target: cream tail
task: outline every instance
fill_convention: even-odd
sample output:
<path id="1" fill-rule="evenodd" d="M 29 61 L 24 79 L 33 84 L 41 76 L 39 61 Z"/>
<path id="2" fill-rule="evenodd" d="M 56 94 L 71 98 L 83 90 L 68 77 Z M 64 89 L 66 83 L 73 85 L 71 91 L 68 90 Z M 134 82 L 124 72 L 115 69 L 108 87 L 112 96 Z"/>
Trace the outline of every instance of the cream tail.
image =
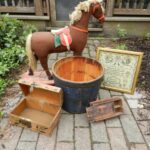
<path id="1" fill-rule="evenodd" d="M 37 61 L 34 55 L 34 51 L 33 53 L 31 46 L 31 42 L 32 34 L 30 34 L 27 36 L 26 45 L 26 50 L 28 58 L 29 64 L 29 66 L 33 71 L 36 70 L 37 66 Z"/>

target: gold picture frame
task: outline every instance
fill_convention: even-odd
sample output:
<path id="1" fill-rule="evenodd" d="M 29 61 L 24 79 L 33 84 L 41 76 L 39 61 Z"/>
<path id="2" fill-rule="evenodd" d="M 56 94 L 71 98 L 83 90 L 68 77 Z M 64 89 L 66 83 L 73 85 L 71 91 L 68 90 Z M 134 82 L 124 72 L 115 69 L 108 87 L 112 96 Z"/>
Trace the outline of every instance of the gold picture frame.
<path id="1" fill-rule="evenodd" d="M 141 52 L 137 52 L 125 50 L 114 49 L 108 48 L 98 47 L 97 50 L 96 55 L 96 59 L 101 63 L 104 68 L 104 79 L 101 85 L 102 88 L 120 92 L 132 94 L 134 93 L 140 68 L 143 56 L 143 53 Z"/>

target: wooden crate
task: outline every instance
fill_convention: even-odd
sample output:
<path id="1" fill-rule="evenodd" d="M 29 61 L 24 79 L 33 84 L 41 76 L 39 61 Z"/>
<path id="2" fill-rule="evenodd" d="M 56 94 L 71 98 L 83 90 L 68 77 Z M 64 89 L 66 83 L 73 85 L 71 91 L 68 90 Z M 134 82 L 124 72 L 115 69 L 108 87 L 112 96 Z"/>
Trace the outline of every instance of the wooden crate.
<path id="1" fill-rule="evenodd" d="M 44 84 L 36 83 L 31 80 L 27 80 L 21 79 L 20 81 L 19 79 L 19 84 L 25 96 L 22 100 L 14 109 L 10 114 L 10 120 L 12 124 L 31 129 L 31 130 L 39 132 L 48 135 L 50 135 L 57 124 L 60 118 L 62 102 L 62 92 L 61 88 Z"/>
<path id="2" fill-rule="evenodd" d="M 95 122 L 104 120 L 118 116 L 122 114 L 123 113 L 123 109 L 122 100 L 120 98 L 116 97 L 114 98 L 107 99 L 92 101 L 94 102 L 90 102 L 90 107 L 86 108 L 87 116 L 89 121 L 91 122 Z"/>

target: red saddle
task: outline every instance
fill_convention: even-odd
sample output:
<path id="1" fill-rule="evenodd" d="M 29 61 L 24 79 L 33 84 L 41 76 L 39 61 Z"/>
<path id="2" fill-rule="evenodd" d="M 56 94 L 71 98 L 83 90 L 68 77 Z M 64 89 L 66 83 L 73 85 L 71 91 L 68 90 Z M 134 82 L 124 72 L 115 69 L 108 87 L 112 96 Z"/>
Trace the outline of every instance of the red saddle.
<path id="1" fill-rule="evenodd" d="M 58 30 L 54 30 L 52 31 L 53 34 L 60 36 L 61 43 L 63 46 L 67 46 L 68 43 L 70 45 L 72 43 L 72 38 L 70 34 L 70 31 L 68 27 L 62 28 Z M 66 41 L 66 40 L 68 40 Z M 68 41 L 68 42 L 67 42 Z"/>

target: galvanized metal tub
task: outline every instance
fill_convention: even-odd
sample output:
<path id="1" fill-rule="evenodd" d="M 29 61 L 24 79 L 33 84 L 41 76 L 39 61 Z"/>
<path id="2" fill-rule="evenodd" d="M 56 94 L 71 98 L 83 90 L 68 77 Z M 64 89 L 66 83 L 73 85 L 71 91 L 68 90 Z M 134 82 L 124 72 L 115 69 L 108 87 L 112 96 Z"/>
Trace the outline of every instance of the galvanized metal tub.
<path id="1" fill-rule="evenodd" d="M 68 57 L 57 61 L 53 64 L 52 69 L 54 79 L 56 86 L 61 87 L 63 90 L 63 98 L 64 100 L 63 105 L 63 109 L 71 113 L 84 113 L 89 105 L 89 102 L 96 100 L 99 88 L 104 74 L 104 70 L 101 64 L 97 61 L 89 58 L 83 57 Z"/>

